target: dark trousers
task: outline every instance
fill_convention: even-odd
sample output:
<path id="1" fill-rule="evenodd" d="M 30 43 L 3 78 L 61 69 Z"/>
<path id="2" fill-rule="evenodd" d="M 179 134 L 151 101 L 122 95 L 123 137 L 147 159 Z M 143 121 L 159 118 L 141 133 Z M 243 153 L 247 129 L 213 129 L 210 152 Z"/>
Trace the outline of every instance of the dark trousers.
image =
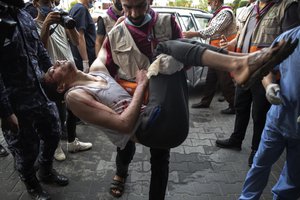
<path id="1" fill-rule="evenodd" d="M 252 140 L 252 150 L 257 150 L 258 148 L 262 132 L 263 131 L 266 119 L 266 115 L 270 107 L 270 103 L 267 100 L 265 96 L 265 90 L 260 81 L 254 85 L 248 90 L 244 90 L 238 86 L 236 87 L 235 100 L 236 117 L 235 120 L 234 130 L 230 138 L 236 141 L 241 143 L 245 137 L 246 132 L 250 117 L 251 107 L 252 104 L 253 133 Z"/>
<path id="2" fill-rule="evenodd" d="M 69 143 L 74 141 L 76 137 L 76 124 L 78 120 L 79 122 L 79 120 L 68 108 L 67 111 L 67 117 L 66 121 L 67 135 L 67 139 Z"/>
<path id="3" fill-rule="evenodd" d="M 189 129 L 189 120 L 188 97 L 188 88 L 186 79 L 186 75 L 184 71 L 180 71 L 170 75 L 164 75 L 160 74 L 157 76 L 151 77 L 149 84 L 149 102 L 142 114 L 141 119 L 141 123 L 135 135 L 140 143 L 151 148 L 164 149 L 172 148 L 180 145 L 187 137 Z"/>
<path id="4" fill-rule="evenodd" d="M 229 107 L 234 107 L 235 86 L 233 81 L 228 72 L 221 71 L 209 68 L 207 73 L 206 82 L 203 91 L 203 96 L 201 100 L 201 103 L 209 106 L 216 92 L 217 86 L 219 83 L 223 96 L 224 96 L 226 101 L 229 103 Z"/>
<path id="5" fill-rule="evenodd" d="M 150 160 L 151 166 L 151 176 L 149 194 L 149 200 L 165 200 L 165 194 L 168 180 L 169 170 L 169 165 L 170 149 L 162 149 L 150 148 L 150 152 L 151 156 Z M 127 177 L 128 171 L 128 167 L 134 155 L 135 151 L 135 142 L 129 141 L 126 146 L 123 150 L 117 149 L 116 165 L 117 169 L 116 175 L 123 177 Z"/>
<path id="6" fill-rule="evenodd" d="M 34 164 L 38 156 L 38 161 L 41 167 L 48 168 L 52 166 L 54 152 L 58 145 L 61 128 L 57 108 L 54 102 L 50 102 L 46 105 L 40 106 L 33 109 L 27 111 L 19 112 L 15 113 L 18 119 L 20 129 L 18 133 L 12 133 L 4 127 L 2 127 L 5 139 L 11 152 L 15 159 L 16 170 L 19 172 L 20 176 L 23 181 L 29 180 L 35 176 Z"/>
<path id="7" fill-rule="evenodd" d="M 186 77 L 184 70 L 170 75 L 159 75 L 151 78 L 149 84 L 149 102 L 142 116 L 142 121 L 136 133 L 137 139 L 143 144 L 150 147 L 150 152 L 151 156 L 150 160 L 151 166 L 151 176 L 149 194 L 149 200 L 164 200 L 168 180 L 169 168 L 170 148 L 180 145 L 186 138 L 188 133 L 189 127 L 188 93 Z M 131 141 L 129 141 L 124 150 L 117 149 L 117 153 L 116 162 L 117 170 L 116 174 L 122 177 L 126 177 L 128 172 L 128 167 L 135 153 L 135 144 Z"/>

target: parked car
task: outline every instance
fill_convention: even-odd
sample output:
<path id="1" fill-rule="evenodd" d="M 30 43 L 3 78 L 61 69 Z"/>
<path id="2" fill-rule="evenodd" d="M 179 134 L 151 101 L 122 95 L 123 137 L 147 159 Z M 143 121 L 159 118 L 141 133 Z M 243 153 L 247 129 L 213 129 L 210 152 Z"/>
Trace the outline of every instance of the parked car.
<path id="1" fill-rule="evenodd" d="M 152 6 L 151 8 L 155 11 L 159 13 L 163 13 L 170 14 L 174 16 L 182 31 L 195 31 L 203 29 L 206 27 L 209 21 L 212 17 L 212 14 L 209 13 L 205 11 L 198 9 L 189 8 L 175 7 L 164 7 Z M 207 71 L 207 67 L 202 66 L 198 66 L 196 67 L 192 67 L 188 70 L 187 71 L 188 81 L 189 85 L 193 87 L 197 85 L 205 82 Z M 192 39 L 194 39 L 198 40 L 203 43 L 208 43 L 208 40 L 204 40 L 199 37 L 196 37 Z"/>

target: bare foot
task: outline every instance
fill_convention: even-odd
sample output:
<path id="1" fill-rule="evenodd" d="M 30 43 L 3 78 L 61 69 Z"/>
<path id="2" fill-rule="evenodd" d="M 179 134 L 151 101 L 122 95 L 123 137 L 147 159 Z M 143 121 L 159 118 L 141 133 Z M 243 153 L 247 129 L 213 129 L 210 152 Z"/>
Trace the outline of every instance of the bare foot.
<path id="1" fill-rule="evenodd" d="M 298 44 L 298 40 L 295 40 L 293 43 L 290 38 L 288 41 L 282 40 L 278 43 L 272 47 L 266 48 L 253 53 L 247 54 L 244 65 L 237 70 L 232 73 L 237 84 L 245 88 L 245 89 L 249 89 L 256 81 L 260 80 L 270 72 L 270 70 L 287 58 L 294 50 Z"/>

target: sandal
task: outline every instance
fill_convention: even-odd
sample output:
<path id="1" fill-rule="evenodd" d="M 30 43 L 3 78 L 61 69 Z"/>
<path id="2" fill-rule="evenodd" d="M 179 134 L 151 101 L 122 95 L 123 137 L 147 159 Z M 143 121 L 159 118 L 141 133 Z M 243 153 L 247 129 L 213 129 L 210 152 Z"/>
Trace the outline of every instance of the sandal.
<path id="1" fill-rule="evenodd" d="M 293 40 L 289 39 L 285 42 L 286 41 L 281 41 L 278 43 L 269 48 L 262 49 L 261 51 L 253 53 L 252 59 L 248 61 L 249 65 L 250 69 L 251 65 L 255 65 L 256 61 L 257 62 L 262 62 L 262 66 L 257 69 L 252 69 L 253 70 L 255 71 L 246 82 L 240 85 L 244 90 L 250 89 L 250 88 L 256 81 L 264 79 L 262 78 L 267 75 L 270 71 L 272 69 L 277 65 L 279 64 L 289 56 L 294 50 L 297 47 L 298 43 L 298 39 L 297 39 L 292 42 L 292 41 Z M 254 68 L 256 67 L 252 66 Z"/>
<path id="2" fill-rule="evenodd" d="M 113 179 L 116 177 L 113 178 L 110 188 L 110 194 L 115 197 L 118 198 L 122 196 L 124 192 L 124 189 L 127 176 L 125 178 L 119 177 L 124 180 L 117 180 Z"/>

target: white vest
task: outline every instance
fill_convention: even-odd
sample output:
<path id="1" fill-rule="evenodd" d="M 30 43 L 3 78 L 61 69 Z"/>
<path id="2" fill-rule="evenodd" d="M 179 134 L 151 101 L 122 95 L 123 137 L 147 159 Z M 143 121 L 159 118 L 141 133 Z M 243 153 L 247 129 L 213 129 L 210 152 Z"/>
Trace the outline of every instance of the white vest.
<path id="1" fill-rule="evenodd" d="M 146 55 L 142 54 L 136 45 L 131 35 L 124 22 L 115 27 L 108 33 L 108 37 L 110 42 L 112 56 L 114 63 L 120 67 L 118 71 L 118 76 L 123 79 L 130 80 L 134 80 L 137 70 L 143 68 L 147 69 L 150 65 L 150 61 Z M 157 20 L 152 30 L 152 34 L 156 40 L 160 41 L 164 41 L 172 39 L 171 15 L 163 14 L 157 14 Z"/>

